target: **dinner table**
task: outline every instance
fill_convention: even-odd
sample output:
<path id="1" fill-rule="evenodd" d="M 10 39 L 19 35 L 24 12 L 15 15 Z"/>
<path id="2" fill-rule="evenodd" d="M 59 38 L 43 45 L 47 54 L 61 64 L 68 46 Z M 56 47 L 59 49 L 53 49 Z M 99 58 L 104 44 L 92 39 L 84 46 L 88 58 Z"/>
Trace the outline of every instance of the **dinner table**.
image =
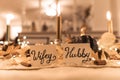
<path id="1" fill-rule="evenodd" d="M 116 67 L 55 67 L 53 68 L 45 68 L 33 69 L 35 68 L 31 69 L 4 69 L 0 70 L 0 80 L 120 80 L 120 68 L 118 67 L 114 68 Z"/>

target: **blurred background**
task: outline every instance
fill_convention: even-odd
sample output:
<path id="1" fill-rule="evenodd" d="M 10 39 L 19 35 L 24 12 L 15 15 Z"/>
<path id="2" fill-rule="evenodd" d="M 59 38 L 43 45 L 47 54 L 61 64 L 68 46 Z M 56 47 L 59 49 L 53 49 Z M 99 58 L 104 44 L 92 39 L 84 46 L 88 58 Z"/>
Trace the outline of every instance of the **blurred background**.
<path id="1" fill-rule="evenodd" d="M 46 42 L 47 40 L 47 42 L 56 38 L 56 4 L 55 0 L 0 0 L 0 39 L 2 40 L 6 32 L 7 18 L 11 18 L 11 20 L 9 24 L 10 26 L 10 39 L 13 40 L 19 35 L 20 36 L 27 36 L 27 38 L 30 42 L 34 42 L 35 43 L 40 41 L 40 39 Z M 85 25 L 86 26 L 88 30 L 88 34 L 89 34 L 97 38 L 99 38 L 101 34 L 107 31 L 107 24 L 106 13 L 108 10 L 112 13 L 113 29 L 115 34 L 118 38 L 120 35 L 120 0 L 59 0 L 60 4 L 60 9 L 62 20 L 61 19 L 63 36 L 64 37 L 66 32 L 72 35 L 78 35 L 80 30 L 81 26 Z M 10 16 L 6 18 L 7 15 L 12 15 Z"/>

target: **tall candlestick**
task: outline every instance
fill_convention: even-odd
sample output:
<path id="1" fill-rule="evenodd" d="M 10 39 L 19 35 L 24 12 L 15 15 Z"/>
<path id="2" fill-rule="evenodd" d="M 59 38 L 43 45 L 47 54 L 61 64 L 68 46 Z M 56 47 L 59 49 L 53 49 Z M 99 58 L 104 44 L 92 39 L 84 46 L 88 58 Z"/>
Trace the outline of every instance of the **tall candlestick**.
<path id="1" fill-rule="evenodd" d="M 9 41 L 10 31 L 10 25 L 7 25 L 6 34 L 6 41 L 10 42 Z"/>
<path id="2" fill-rule="evenodd" d="M 59 5 L 58 0 L 56 0 L 57 7 L 56 10 L 57 16 L 56 14 L 57 20 L 57 30 L 56 35 L 58 40 L 61 40 L 61 21 L 60 8 L 60 3 Z"/>
<path id="3" fill-rule="evenodd" d="M 111 14 L 110 11 L 107 11 L 106 15 L 108 22 L 107 24 L 108 28 L 108 32 L 113 33 L 113 26 L 111 18 Z"/>
<path id="4" fill-rule="evenodd" d="M 57 18 L 57 39 L 61 39 L 61 28 L 60 25 L 61 27 L 60 22 L 61 20 L 59 19 L 61 19 L 59 15 Z"/>
<path id="5" fill-rule="evenodd" d="M 9 42 L 10 36 L 10 22 L 14 17 L 14 15 L 12 14 L 8 14 L 4 17 L 6 17 L 6 25 L 7 23 L 6 28 L 6 39 L 4 39 L 8 42 Z"/>
<path id="6" fill-rule="evenodd" d="M 7 19 L 6 32 L 6 41 L 10 42 L 9 41 L 10 33 L 10 21 L 11 20 Z"/>

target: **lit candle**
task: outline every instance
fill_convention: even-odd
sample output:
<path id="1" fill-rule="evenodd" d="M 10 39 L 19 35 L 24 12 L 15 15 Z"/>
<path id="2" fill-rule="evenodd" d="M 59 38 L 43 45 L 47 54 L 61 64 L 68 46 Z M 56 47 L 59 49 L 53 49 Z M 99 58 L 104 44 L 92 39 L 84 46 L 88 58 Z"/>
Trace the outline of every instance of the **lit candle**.
<path id="1" fill-rule="evenodd" d="M 108 28 L 108 32 L 113 33 L 113 26 L 111 18 L 111 14 L 109 10 L 108 12 L 107 10 L 106 17 L 108 21 L 108 25 L 107 23 Z"/>
<path id="2" fill-rule="evenodd" d="M 9 41 L 10 35 L 10 22 L 12 18 L 13 20 L 14 16 L 11 14 L 7 14 L 6 17 L 6 22 L 7 26 L 6 31 L 6 41 L 10 42 Z"/>
<path id="3" fill-rule="evenodd" d="M 6 41 L 10 42 L 9 41 L 10 28 L 10 20 L 7 19 L 6 24 L 7 22 L 6 34 Z"/>
<path id="4" fill-rule="evenodd" d="M 57 35 L 57 39 L 60 40 L 61 40 L 61 20 L 60 7 L 60 3 L 59 5 L 58 0 L 56 0 L 57 6 L 56 10 L 57 16 L 56 14 L 57 20 L 57 34 L 56 32 Z"/>

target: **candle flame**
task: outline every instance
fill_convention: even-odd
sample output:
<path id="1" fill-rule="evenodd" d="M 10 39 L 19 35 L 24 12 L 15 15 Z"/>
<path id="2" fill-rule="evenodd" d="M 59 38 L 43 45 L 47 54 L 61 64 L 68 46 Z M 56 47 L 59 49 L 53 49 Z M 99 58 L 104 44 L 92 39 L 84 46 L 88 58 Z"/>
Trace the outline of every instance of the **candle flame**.
<path id="1" fill-rule="evenodd" d="M 107 20 L 111 20 L 111 15 L 110 11 L 107 11 L 106 15 L 107 19 Z"/>
<path id="2" fill-rule="evenodd" d="M 13 14 L 7 14 L 6 17 L 6 24 L 9 25 L 11 20 L 15 17 L 14 16 Z"/>
<path id="3" fill-rule="evenodd" d="M 60 9 L 60 3 L 58 3 L 57 8 L 57 13 L 59 17 L 61 12 Z"/>

